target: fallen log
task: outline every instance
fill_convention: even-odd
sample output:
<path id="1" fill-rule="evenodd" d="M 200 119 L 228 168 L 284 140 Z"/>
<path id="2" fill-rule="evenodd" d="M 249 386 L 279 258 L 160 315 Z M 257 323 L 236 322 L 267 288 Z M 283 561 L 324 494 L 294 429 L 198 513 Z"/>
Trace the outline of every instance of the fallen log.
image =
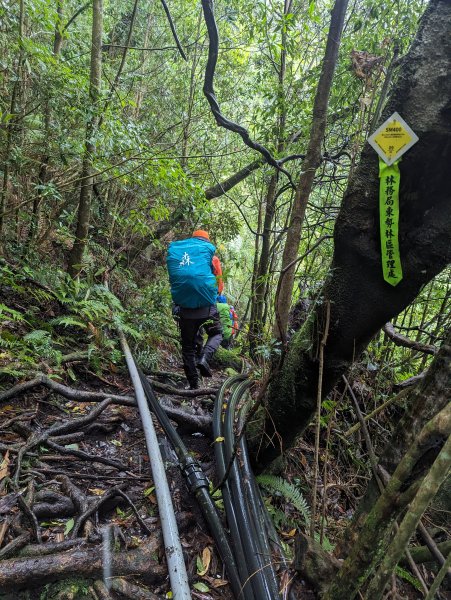
<path id="1" fill-rule="evenodd" d="M 22 558 L 41 557 L 50 554 L 57 554 L 75 548 L 79 549 L 89 547 L 89 542 L 84 538 L 78 538 L 74 539 L 67 539 L 60 542 L 51 542 L 39 544 L 29 544 L 22 548 L 18 554 L 18 558 Z"/>
<path id="2" fill-rule="evenodd" d="M 99 578 L 103 577 L 103 566 L 102 545 L 97 545 L 86 550 L 78 549 L 57 554 L 53 554 L 30 558 L 9 559 L 2 561 L 0 572 L 0 589 L 5 591 L 13 589 L 32 587 L 54 581 L 65 579 L 69 577 Z M 157 538 L 147 542 L 135 550 L 119 552 L 111 554 L 111 572 L 113 576 L 137 576 L 147 583 L 159 581 L 166 576 L 166 568 L 153 559 L 159 547 Z"/>

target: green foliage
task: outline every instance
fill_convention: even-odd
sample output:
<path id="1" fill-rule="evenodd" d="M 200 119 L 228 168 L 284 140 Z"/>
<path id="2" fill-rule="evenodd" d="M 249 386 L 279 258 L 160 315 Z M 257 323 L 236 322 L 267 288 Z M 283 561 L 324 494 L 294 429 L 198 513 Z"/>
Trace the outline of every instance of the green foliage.
<path id="1" fill-rule="evenodd" d="M 45 585 L 43 589 L 40 593 L 39 600 L 52 600 L 57 597 L 59 598 L 67 594 L 68 597 L 73 597 L 79 600 L 91 597 L 90 588 L 90 582 L 87 580 L 72 577 L 60 582 Z"/>
<path id="2" fill-rule="evenodd" d="M 215 363 L 223 368 L 229 367 L 239 372 L 241 371 L 242 367 L 242 359 L 240 356 L 240 352 L 238 348 L 234 349 L 228 349 L 221 347 L 219 347 L 215 354 L 213 359 Z"/>
<path id="3" fill-rule="evenodd" d="M 296 486 L 277 476 L 264 474 L 258 476 L 257 479 L 258 484 L 271 493 L 277 496 L 281 496 L 291 503 L 294 507 L 301 515 L 306 525 L 310 524 L 310 510 L 308 504 L 301 491 Z"/>

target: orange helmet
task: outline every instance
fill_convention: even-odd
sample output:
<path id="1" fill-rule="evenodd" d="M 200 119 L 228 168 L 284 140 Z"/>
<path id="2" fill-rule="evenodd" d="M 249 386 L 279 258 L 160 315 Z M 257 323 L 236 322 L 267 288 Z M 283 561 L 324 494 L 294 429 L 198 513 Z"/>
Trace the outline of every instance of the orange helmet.
<path id="1" fill-rule="evenodd" d="M 208 241 L 210 241 L 209 234 L 204 230 L 196 230 L 195 232 L 194 230 L 192 237 L 197 237 L 205 239 Z"/>

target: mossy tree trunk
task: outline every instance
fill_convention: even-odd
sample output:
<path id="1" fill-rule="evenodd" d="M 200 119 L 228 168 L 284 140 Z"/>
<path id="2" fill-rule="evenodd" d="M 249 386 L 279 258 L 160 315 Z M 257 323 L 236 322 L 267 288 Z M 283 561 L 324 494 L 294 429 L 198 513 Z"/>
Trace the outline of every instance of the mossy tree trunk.
<path id="1" fill-rule="evenodd" d="M 434 497 L 450 466 L 451 405 L 449 404 L 427 423 L 402 459 L 381 495 L 370 512 L 357 540 L 336 577 L 324 595 L 324 600 L 353 600 L 377 564 L 382 558 L 382 563 L 374 581 L 369 585 L 372 592 L 368 594 L 368 598 L 380 598 L 383 588 L 395 566 L 402 556 L 409 540 L 430 500 Z M 431 444 L 436 444 L 439 438 L 443 446 L 432 467 L 422 482 L 395 537 L 387 550 L 387 540 L 395 518 L 400 510 L 406 507 L 407 501 L 411 496 L 410 491 L 416 483 L 415 472 L 417 464 L 421 461 Z"/>
<path id="2" fill-rule="evenodd" d="M 447 406 L 451 393 L 451 331 L 450 331 L 422 381 L 414 388 L 410 392 L 406 400 L 406 409 L 402 418 L 397 424 L 390 440 L 379 459 L 378 464 L 389 474 L 393 473 L 407 450 L 424 426 L 438 412 Z M 379 496 L 378 486 L 373 478 L 358 506 L 351 525 L 347 528 L 341 541 L 336 547 L 334 553 L 338 557 L 344 557 L 355 544 L 369 512 Z M 416 473 L 417 477 L 429 467 L 431 459 L 436 455 L 433 448 L 430 453 L 425 453 L 423 461 L 416 465 Z"/>
<path id="3" fill-rule="evenodd" d="M 102 50 L 103 20 L 103 0 L 93 0 L 93 15 L 90 70 L 90 115 L 86 130 L 85 149 L 80 177 L 81 181 L 80 197 L 79 201 L 75 239 L 69 258 L 68 271 L 73 278 L 79 273 L 82 267 L 82 261 L 88 238 L 90 224 L 92 192 L 95 180 L 92 163 L 96 148 L 95 139 L 97 133 L 99 121 L 99 105 L 101 94 Z"/>
<path id="4" fill-rule="evenodd" d="M 315 409 L 318 378 L 318 348 L 328 303 L 330 303 L 330 326 L 325 355 L 323 390 L 324 397 L 384 324 L 405 309 L 415 298 L 423 287 L 451 261 L 451 213 L 449 206 L 451 183 L 449 172 L 451 157 L 451 38 L 448 31 L 451 18 L 451 2 L 443 0 L 432 0 L 423 18 L 416 38 L 409 52 L 401 63 L 398 81 L 381 121 L 397 110 L 419 136 L 419 141 L 402 157 L 401 165 L 399 240 L 404 279 L 394 288 L 382 278 L 378 205 L 379 187 L 377 154 L 366 144 L 360 164 L 348 186 L 334 231 L 334 255 L 329 275 L 320 298 L 310 318 L 292 339 L 282 365 L 274 376 L 266 398 L 270 416 L 266 424 L 266 433 L 272 438 L 275 430 L 285 449 L 309 423 Z M 280 451 L 281 445 L 266 448 L 260 456 L 261 464 L 268 464 Z"/>

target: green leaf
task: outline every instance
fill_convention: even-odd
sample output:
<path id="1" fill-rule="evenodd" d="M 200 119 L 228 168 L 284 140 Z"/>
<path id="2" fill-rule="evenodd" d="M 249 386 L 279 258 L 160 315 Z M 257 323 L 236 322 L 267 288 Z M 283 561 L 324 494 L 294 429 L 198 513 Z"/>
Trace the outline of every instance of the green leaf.
<path id="1" fill-rule="evenodd" d="M 75 523 L 73 517 L 66 522 L 64 532 L 65 537 L 73 528 Z"/>
<path id="2" fill-rule="evenodd" d="M 196 565 L 197 571 L 198 573 L 203 571 L 204 570 L 204 566 L 201 557 L 198 555 L 196 559 Z"/>
<path id="3" fill-rule="evenodd" d="M 204 592 L 208 592 L 210 591 L 208 586 L 204 583 L 202 582 L 198 582 L 193 585 L 193 586 L 197 591 Z"/>

